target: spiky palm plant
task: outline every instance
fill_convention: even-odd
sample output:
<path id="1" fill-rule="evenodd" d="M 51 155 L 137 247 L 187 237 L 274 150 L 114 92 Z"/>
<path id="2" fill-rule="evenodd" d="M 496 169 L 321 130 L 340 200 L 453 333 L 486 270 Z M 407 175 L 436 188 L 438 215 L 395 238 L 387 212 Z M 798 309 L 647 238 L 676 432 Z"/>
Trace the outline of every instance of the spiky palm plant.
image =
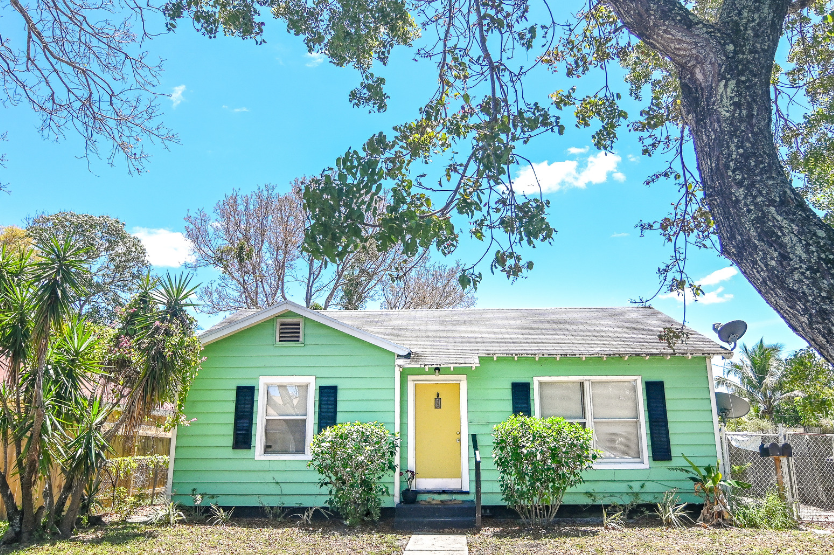
<path id="1" fill-rule="evenodd" d="M 763 419 L 772 420 L 777 407 L 784 402 L 802 394 L 790 388 L 784 360 L 781 357 L 782 346 L 778 344 L 765 344 L 763 338 L 750 348 L 746 344 L 742 346 L 743 361 L 730 364 L 727 376 L 716 377 L 716 384 L 749 401 L 756 415 Z"/>

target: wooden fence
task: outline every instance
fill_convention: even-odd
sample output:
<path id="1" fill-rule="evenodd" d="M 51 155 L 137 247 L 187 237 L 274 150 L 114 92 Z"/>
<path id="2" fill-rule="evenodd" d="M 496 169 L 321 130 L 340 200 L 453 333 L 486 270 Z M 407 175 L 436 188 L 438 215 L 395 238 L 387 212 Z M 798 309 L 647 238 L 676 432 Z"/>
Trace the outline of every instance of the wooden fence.
<path id="1" fill-rule="evenodd" d="M 149 432 L 139 433 L 142 434 L 135 437 L 135 452 L 132 443 L 126 442 L 120 435 L 113 444 L 114 451 L 110 457 L 138 456 L 143 455 L 169 455 L 171 439 L 169 434 Z M 14 446 L 6 446 L 6 458 L 0 461 L 16 499 L 20 500 L 20 488 L 19 479 L 14 470 Z M 154 474 L 152 475 L 148 485 L 155 488 L 151 495 L 160 490 L 164 490 L 167 474 L 163 475 L 160 485 L 158 473 L 153 469 Z M 55 471 L 53 479 L 54 491 L 58 492 L 63 486 L 63 477 L 59 471 Z M 132 476 L 119 480 L 118 486 L 130 488 L 132 484 Z M 5 506 L 0 498 L 0 519 L 5 520 L 6 516 Z M 43 503 L 39 495 L 35 502 L 36 507 Z M 38 492 L 42 491 L 42 487 L 38 487 Z"/>

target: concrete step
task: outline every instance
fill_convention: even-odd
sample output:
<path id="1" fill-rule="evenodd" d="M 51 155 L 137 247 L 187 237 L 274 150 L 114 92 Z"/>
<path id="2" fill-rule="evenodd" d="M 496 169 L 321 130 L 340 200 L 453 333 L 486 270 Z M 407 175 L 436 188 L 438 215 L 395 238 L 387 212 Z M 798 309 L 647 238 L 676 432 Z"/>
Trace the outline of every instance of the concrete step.
<path id="1" fill-rule="evenodd" d="M 398 504 L 395 509 L 394 528 L 398 530 L 440 529 L 459 528 L 475 528 L 475 505 L 473 501 L 459 503 L 444 503 L 432 504 L 426 503 L 408 504 Z"/>
<path id="2" fill-rule="evenodd" d="M 475 517 L 453 517 L 449 518 L 404 519 L 394 519 L 393 529 L 400 531 L 435 530 L 456 529 L 466 529 L 475 528 Z"/>

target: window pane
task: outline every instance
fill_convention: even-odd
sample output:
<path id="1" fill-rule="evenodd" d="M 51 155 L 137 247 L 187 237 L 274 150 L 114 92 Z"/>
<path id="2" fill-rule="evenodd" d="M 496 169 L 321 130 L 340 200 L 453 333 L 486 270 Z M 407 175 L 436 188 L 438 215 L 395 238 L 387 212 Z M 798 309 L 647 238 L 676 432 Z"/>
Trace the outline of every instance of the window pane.
<path id="1" fill-rule="evenodd" d="M 591 385 L 593 412 L 594 419 L 601 418 L 638 418 L 638 410 L 636 382 L 632 381 L 613 381 L 609 382 L 593 381 Z"/>
<path id="2" fill-rule="evenodd" d="M 540 400 L 541 416 L 545 418 L 553 416 L 557 416 L 569 419 L 584 419 L 583 382 L 540 382 Z"/>
<path id="3" fill-rule="evenodd" d="M 306 419 L 293 419 L 289 420 L 277 419 L 270 419 L 265 421 L 265 429 L 264 454 L 304 454 L 306 445 L 306 427 L 307 423 Z"/>
<path id="4" fill-rule="evenodd" d="M 308 385 L 269 385 L 267 388 L 267 401 L 266 414 L 269 416 L 306 416 L 307 412 L 307 405 Z"/>
<path id="5" fill-rule="evenodd" d="M 602 450 L 602 459 L 641 459 L 638 421 L 598 421 L 594 420 L 594 434 L 596 442 L 596 448 Z"/>

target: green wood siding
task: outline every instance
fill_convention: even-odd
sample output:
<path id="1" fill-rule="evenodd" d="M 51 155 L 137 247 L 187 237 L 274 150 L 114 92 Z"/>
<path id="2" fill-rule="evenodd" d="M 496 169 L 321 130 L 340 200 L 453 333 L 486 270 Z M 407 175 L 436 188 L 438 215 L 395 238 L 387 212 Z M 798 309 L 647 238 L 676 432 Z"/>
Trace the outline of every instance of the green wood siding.
<path id="1" fill-rule="evenodd" d="M 685 454 L 699 465 L 715 464 L 717 458 L 706 359 L 675 357 L 668 360 L 658 357 L 648 359 L 633 357 L 626 361 L 619 358 L 589 358 L 584 361 L 578 358 L 546 359 L 499 357 L 497 361 L 482 356 L 480 366 L 474 370 L 456 367 L 453 373 L 464 373 L 467 381 L 469 434 L 477 434 L 482 457 L 483 504 L 488 505 L 502 505 L 497 473 L 491 455 L 493 426 L 511 414 L 511 382 L 516 381 L 531 381 L 531 407 L 534 397 L 533 378 L 554 376 L 640 376 L 644 382 L 650 380 L 663 380 L 665 384 L 668 417 L 673 461 L 654 462 L 651 458 L 651 440 L 646 419 L 646 432 L 648 437 L 649 469 L 591 469 L 584 474 L 585 483 L 565 494 L 564 504 L 630 502 L 632 492 L 643 493 L 642 499 L 653 500 L 665 491 L 677 487 L 686 501 L 696 502 L 697 498 L 692 493 L 692 483 L 685 475 L 669 468 L 687 466 L 680 453 Z M 404 469 L 408 463 L 408 375 L 425 375 L 424 369 L 406 369 L 401 373 L 401 465 Z M 470 491 L 474 493 L 474 462 L 470 445 Z M 473 494 L 458 497 L 472 499 Z"/>
<path id="2" fill-rule="evenodd" d="M 191 506 L 191 491 L 211 496 L 205 501 L 231 506 L 284 505 L 290 507 L 324 505 L 327 493 L 318 487 L 318 474 L 307 466 L 307 460 L 255 460 L 255 434 L 251 450 L 232 450 L 232 436 L 236 386 L 257 386 L 261 376 L 316 376 L 316 396 L 320 385 L 338 385 L 338 422 L 378 420 L 394 431 L 395 354 L 308 319 L 304 323 L 304 346 L 275 345 L 275 322 L 274 318 L 208 345 L 203 353 L 207 358 L 192 387 L 184 410 L 188 418 L 197 418 L 190 426 L 178 428 L 173 478 L 173 500 Z M 629 502 L 632 492 L 643 493 L 642 499 L 650 502 L 669 489 L 678 488 L 686 501 L 697 501 L 685 475 L 670 469 L 684 465 L 681 452 L 703 465 L 716 463 L 716 452 L 707 368 L 704 358 L 618 358 L 561 359 L 485 358 L 476 370 L 455 368 L 454 373 L 467 375 L 469 433 L 477 433 L 483 460 L 483 503 L 489 505 L 501 505 L 498 476 L 491 459 L 492 427 L 511 413 L 511 382 L 530 381 L 532 405 L 534 396 L 533 377 L 555 376 L 639 376 L 645 380 L 664 380 L 673 461 L 653 462 L 649 435 L 649 469 L 598 469 L 586 471 L 584 484 L 567 493 L 564 502 L 570 504 Z M 408 466 L 408 375 L 427 375 L 421 367 L 400 372 L 401 469 Z M 474 462 L 469 445 L 470 491 L 474 491 Z M 260 433 L 255 410 L 253 434 Z M 298 317 L 290 312 L 281 317 Z M 384 504 L 393 505 L 393 497 Z"/>
<path id="3" fill-rule="evenodd" d="M 315 423 L 317 427 L 318 385 L 338 385 L 338 422 L 378 420 L 394 431 L 394 382 L 395 354 L 308 319 L 304 323 L 304 346 L 275 345 L 275 320 L 271 319 L 206 346 L 203 353 L 206 360 L 190 391 L 185 407 L 187 418 L 196 418 L 192 425 L 178 428 L 172 489 L 174 501 L 191 506 L 191 490 L 213 496 L 203 502 L 234 506 L 257 506 L 260 501 L 268 505 L 305 506 L 324 505 L 327 492 L 318 487 L 318 474 L 307 466 L 307 460 L 255 460 L 255 434 L 252 450 L 232 450 L 232 436 L 236 386 L 253 384 L 256 388 L 253 434 L 260 432 L 257 420 L 257 397 L 260 376 L 316 376 Z M 298 317 L 288 312 L 281 317 Z"/>

